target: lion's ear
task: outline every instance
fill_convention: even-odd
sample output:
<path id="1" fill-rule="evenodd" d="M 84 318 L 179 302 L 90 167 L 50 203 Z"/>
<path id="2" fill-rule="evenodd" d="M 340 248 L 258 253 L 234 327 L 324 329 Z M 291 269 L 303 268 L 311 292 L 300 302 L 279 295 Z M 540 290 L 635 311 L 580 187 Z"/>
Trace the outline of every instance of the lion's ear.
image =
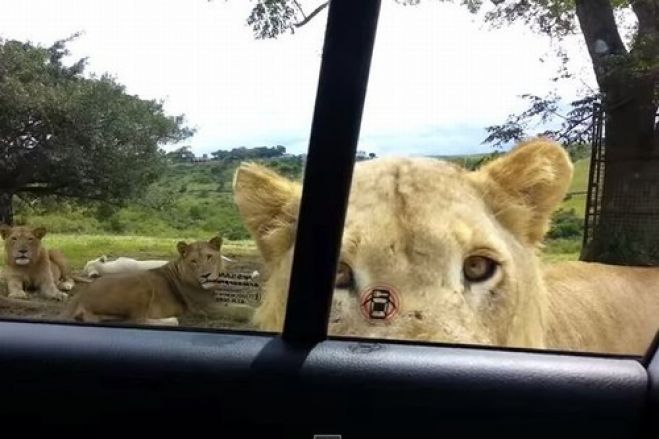
<path id="1" fill-rule="evenodd" d="M 518 144 L 509 153 L 488 163 L 474 173 L 476 178 L 482 184 L 485 201 L 491 205 L 499 220 L 520 237 L 533 244 L 540 242 L 548 229 L 553 211 L 559 206 L 566 194 L 572 179 L 573 167 L 569 156 L 563 147 L 557 143 L 544 138 L 538 138 Z"/>
<path id="2" fill-rule="evenodd" d="M 286 178 L 262 166 L 255 164 L 247 163 L 241 165 L 235 173 L 233 183 L 234 198 L 247 229 L 255 241 L 266 263 L 270 263 L 277 260 L 293 245 L 301 192 L 301 185 Z"/>
<path id="3" fill-rule="evenodd" d="M 208 241 L 212 248 L 218 251 L 220 250 L 222 245 L 223 241 L 222 237 L 218 235 L 212 238 Z"/>
<path id="4" fill-rule="evenodd" d="M 185 257 L 188 247 L 189 247 L 187 243 L 183 241 L 181 241 L 177 243 L 177 249 L 179 253 L 182 257 Z"/>
<path id="5" fill-rule="evenodd" d="M 3 239 L 7 239 L 11 233 L 12 228 L 11 227 L 11 226 L 4 224 L 0 224 L 0 237 L 1 235 Z"/>
<path id="6" fill-rule="evenodd" d="M 43 227 L 36 227 L 38 228 L 34 228 L 32 232 L 37 239 L 41 239 L 45 236 L 47 232 L 45 228 Z"/>

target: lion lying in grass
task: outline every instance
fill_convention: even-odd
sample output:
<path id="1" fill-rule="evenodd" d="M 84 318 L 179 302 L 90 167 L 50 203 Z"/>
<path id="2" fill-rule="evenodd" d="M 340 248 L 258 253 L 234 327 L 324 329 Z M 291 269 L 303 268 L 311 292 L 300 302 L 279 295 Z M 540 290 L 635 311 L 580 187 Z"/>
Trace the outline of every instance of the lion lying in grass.
<path id="1" fill-rule="evenodd" d="M 82 271 L 85 275 L 91 278 L 99 277 L 105 275 L 127 273 L 141 271 L 160 267 L 165 265 L 170 261 L 164 260 L 137 260 L 133 258 L 122 257 L 112 260 L 105 255 L 103 255 L 95 259 L 88 261 L 85 265 Z"/>
<path id="2" fill-rule="evenodd" d="M 160 267 L 170 262 L 166 260 L 139 260 L 128 257 L 119 257 L 113 260 L 104 255 L 90 261 L 86 263 L 82 271 L 87 277 L 92 278 L 99 277 L 104 275 L 136 272 Z M 229 258 L 222 254 L 222 259 L 227 262 L 234 262 Z"/>
<path id="3" fill-rule="evenodd" d="M 178 317 L 190 312 L 217 317 L 240 319 L 245 313 L 244 307 L 226 307 L 216 301 L 214 290 L 220 288 L 220 275 L 223 270 L 223 259 L 221 254 L 222 238 L 218 236 L 206 241 L 197 241 L 190 244 L 182 241 L 177 244 L 179 255 L 177 259 L 157 268 L 101 277 L 73 296 L 60 318 L 85 322 L 118 321 L 140 324 L 178 325 Z"/>
<path id="4" fill-rule="evenodd" d="M 48 250 L 43 246 L 41 241 L 46 233 L 46 229 L 42 227 L 33 228 L 24 226 L 11 227 L 6 225 L 0 225 L 0 234 L 4 241 L 6 266 L 4 271 L 9 293 L 8 297 L 12 299 L 28 299 L 26 289 L 36 288 L 41 295 L 47 298 L 61 301 L 67 299 L 67 294 L 63 291 L 69 291 L 75 286 L 68 262 L 63 254 L 59 251 L 54 249 Z"/>
<path id="5" fill-rule="evenodd" d="M 572 262 L 544 267 L 537 254 L 553 213 L 567 192 L 574 168 L 562 146 L 540 138 L 520 144 L 509 153 L 472 172 L 447 162 L 428 158 L 379 159 L 358 163 L 355 168 L 334 294 L 329 333 L 339 335 L 409 339 L 459 343 L 617 353 L 641 354 L 648 348 L 659 324 L 659 269 L 609 266 L 594 263 Z M 254 323 L 263 330 L 278 331 L 282 328 L 301 187 L 258 164 L 242 164 L 234 178 L 235 200 L 247 227 L 262 254 L 270 275 L 264 290 L 263 303 L 254 316 Z M 400 299 L 394 318 L 378 322 L 362 315 L 359 301 L 367 287 L 382 283 L 393 287 Z"/>

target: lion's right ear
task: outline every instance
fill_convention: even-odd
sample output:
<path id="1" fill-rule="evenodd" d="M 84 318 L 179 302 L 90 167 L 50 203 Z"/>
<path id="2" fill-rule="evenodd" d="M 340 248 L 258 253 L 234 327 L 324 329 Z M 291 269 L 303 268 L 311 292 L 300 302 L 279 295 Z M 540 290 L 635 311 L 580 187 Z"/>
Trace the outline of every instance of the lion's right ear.
<path id="1" fill-rule="evenodd" d="M 215 250 L 220 251 L 223 242 L 223 238 L 218 234 L 218 235 L 210 239 L 208 242 Z"/>
<path id="2" fill-rule="evenodd" d="M 184 258 L 188 248 L 188 244 L 186 242 L 182 241 L 181 241 L 177 243 L 177 249 L 179 253 Z"/>
<path id="3" fill-rule="evenodd" d="M 260 165 L 249 163 L 244 163 L 236 171 L 233 182 L 234 198 L 247 229 L 255 241 L 266 263 L 274 262 L 293 246 L 301 193 L 301 185 L 286 178 Z"/>
<path id="4" fill-rule="evenodd" d="M 11 231 L 11 227 L 5 224 L 1 224 L 0 227 L 0 237 L 1 235 L 3 239 L 5 239 L 10 235 Z"/>
<path id="5" fill-rule="evenodd" d="M 514 233 L 530 243 L 535 244 L 541 241 L 549 227 L 552 213 L 560 204 L 568 190 L 573 174 L 573 166 L 568 154 L 560 144 L 544 138 L 536 138 L 518 144 L 508 153 L 486 164 L 479 170 L 474 173 L 474 178 L 484 190 L 484 198 L 492 207 L 498 219 Z"/>
<path id="6" fill-rule="evenodd" d="M 45 227 L 37 227 L 33 229 L 33 233 L 36 238 L 40 240 L 41 239 L 47 234 L 47 231 Z"/>

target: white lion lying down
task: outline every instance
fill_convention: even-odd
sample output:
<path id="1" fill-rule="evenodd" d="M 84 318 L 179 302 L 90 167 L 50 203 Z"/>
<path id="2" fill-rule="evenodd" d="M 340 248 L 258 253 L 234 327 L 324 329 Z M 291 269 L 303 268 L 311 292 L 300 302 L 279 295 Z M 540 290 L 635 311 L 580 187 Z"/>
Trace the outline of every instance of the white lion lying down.
<path id="1" fill-rule="evenodd" d="M 82 273 L 89 277 L 99 277 L 103 275 L 127 273 L 146 270 L 160 267 L 170 262 L 166 260 L 139 260 L 127 257 L 120 257 L 114 260 L 110 260 L 105 254 L 97 258 L 87 262 Z M 229 258 L 222 255 L 222 259 L 229 262 L 233 261 Z"/>
<path id="2" fill-rule="evenodd" d="M 138 260 L 126 257 L 120 257 L 115 260 L 110 260 L 107 256 L 103 255 L 98 258 L 88 261 L 83 269 L 83 273 L 89 277 L 98 277 L 104 275 L 126 273 L 146 270 L 160 267 L 170 262 L 166 260 Z"/>

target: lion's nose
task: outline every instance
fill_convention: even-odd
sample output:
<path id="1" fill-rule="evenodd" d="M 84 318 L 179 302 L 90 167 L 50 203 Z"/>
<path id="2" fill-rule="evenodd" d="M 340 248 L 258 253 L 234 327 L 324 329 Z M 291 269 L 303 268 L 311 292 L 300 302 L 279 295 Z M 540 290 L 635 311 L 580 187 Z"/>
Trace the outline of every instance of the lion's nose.
<path id="1" fill-rule="evenodd" d="M 25 255 L 23 254 L 27 254 L 28 252 L 28 250 L 26 249 L 19 249 L 19 253 Z"/>
<path id="2" fill-rule="evenodd" d="M 211 275 L 213 273 L 208 272 L 208 273 L 201 274 L 201 277 L 204 279 L 208 279 Z"/>

